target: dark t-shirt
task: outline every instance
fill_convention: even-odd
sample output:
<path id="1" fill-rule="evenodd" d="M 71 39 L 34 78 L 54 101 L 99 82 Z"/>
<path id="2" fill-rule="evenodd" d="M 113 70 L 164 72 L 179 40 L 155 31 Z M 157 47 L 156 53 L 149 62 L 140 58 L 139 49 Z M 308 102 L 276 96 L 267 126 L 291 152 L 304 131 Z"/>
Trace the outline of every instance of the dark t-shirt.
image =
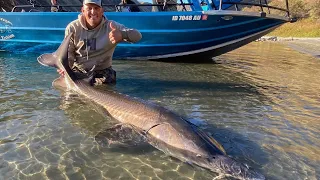
<path id="1" fill-rule="evenodd" d="M 138 6 L 128 6 L 128 10 L 131 12 L 140 12 L 140 10 Z M 136 4 L 134 2 L 130 0 L 126 0 L 126 3 L 129 4 Z"/>

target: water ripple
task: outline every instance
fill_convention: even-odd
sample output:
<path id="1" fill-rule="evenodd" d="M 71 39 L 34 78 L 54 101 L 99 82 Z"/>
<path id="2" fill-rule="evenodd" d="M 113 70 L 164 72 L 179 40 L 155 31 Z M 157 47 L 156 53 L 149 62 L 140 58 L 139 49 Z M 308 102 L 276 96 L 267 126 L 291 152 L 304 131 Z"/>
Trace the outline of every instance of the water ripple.
<path id="1" fill-rule="evenodd" d="M 113 87 L 117 91 L 157 103 L 177 112 L 202 128 L 222 144 L 230 156 L 253 167 L 270 179 L 319 179 L 320 143 L 319 129 L 320 103 L 320 64 L 319 59 L 304 55 L 278 43 L 256 42 L 237 50 L 215 58 L 217 63 L 209 64 L 197 64 L 121 61 L 114 61 L 114 67 L 119 74 L 117 86 Z M 55 70 L 39 65 L 36 61 L 36 55 L 13 55 L 0 53 L 0 179 L 212 179 L 218 175 L 199 168 L 193 167 L 169 157 L 150 146 L 117 150 L 100 147 L 93 139 L 94 135 L 100 131 L 117 123 L 103 114 L 97 107 L 75 94 L 66 94 L 51 88 L 51 81 L 57 77 Z"/>

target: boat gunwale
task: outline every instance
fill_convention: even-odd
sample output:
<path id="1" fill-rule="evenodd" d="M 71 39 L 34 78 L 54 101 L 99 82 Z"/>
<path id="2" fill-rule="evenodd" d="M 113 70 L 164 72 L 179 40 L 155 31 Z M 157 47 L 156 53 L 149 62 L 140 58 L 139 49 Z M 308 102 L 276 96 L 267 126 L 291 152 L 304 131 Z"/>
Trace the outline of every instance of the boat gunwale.
<path id="1" fill-rule="evenodd" d="M 249 12 L 243 11 L 225 10 L 211 10 L 209 11 L 202 11 L 203 14 L 212 15 L 223 15 L 228 16 L 226 15 L 241 16 L 247 16 L 254 17 L 265 18 L 269 18 L 281 20 L 288 21 L 288 22 L 292 19 L 288 18 L 290 17 L 277 15 L 271 14 L 264 14 L 263 16 L 261 12 Z"/>
<path id="2" fill-rule="evenodd" d="M 219 45 L 209 47 L 192 51 L 188 51 L 176 53 L 169 54 L 163 55 L 148 56 L 138 57 L 128 57 L 124 59 L 133 60 L 145 60 L 160 59 L 177 57 L 189 55 L 201 53 L 209 51 L 226 46 L 227 46 L 236 42 L 239 42 L 264 33 L 274 29 L 281 25 L 277 25 L 264 30 L 238 39 L 219 44 Z"/>

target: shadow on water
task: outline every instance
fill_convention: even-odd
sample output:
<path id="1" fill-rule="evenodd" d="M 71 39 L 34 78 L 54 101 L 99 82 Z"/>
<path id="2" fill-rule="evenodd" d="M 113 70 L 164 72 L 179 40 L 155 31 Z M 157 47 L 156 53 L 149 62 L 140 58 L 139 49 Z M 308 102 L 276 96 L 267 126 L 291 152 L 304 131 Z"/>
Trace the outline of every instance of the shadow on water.
<path id="1" fill-rule="evenodd" d="M 200 57 L 189 58 L 183 57 L 181 58 L 176 57 L 172 58 L 156 60 L 151 60 L 149 61 L 164 63 L 181 63 L 198 64 L 215 64 L 217 63 L 213 57 L 202 58 Z"/>
<path id="2" fill-rule="evenodd" d="M 196 124 L 206 132 L 214 137 L 225 149 L 228 155 L 240 162 L 244 163 L 258 172 L 263 173 L 261 169 L 264 165 L 268 163 L 267 155 L 263 151 L 261 147 L 255 142 L 248 140 L 248 138 L 241 134 L 226 128 L 218 127 L 212 123 L 198 124 L 191 120 L 191 122 Z M 64 110 L 66 115 L 69 117 L 71 124 L 79 128 L 83 133 L 88 134 L 93 137 L 99 132 L 111 127 L 118 123 L 112 119 L 106 114 L 102 108 L 91 101 L 87 99 L 84 99 L 77 95 L 71 95 L 60 91 L 61 95 L 61 103 L 60 108 Z M 125 89 L 126 94 L 130 94 L 134 92 L 141 91 L 148 94 L 148 96 L 161 96 L 159 89 L 162 87 L 170 88 L 173 83 L 176 89 L 183 89 L 188 88 L 193 89 L 216 90 L 227 90 L 231 87 L 239 87 L 232 90 L 235 91 L 254 93 L 258 93 L 251 87 L 239 84 L 232 84 L 196 82 L 178 81 L 173 82 L 157 80 L 149 80 L 149 83 L 143 80 L 133 79 L 121 79 L 119 85 L 121 90 Z M 133 146 L 128 148 L 124 147 L 117 147 L 113 148 L 99 147 L 102 151 L 109 152 L 115 152 L 125 154 L 130 156 L 143 155 L 157 151 L 154 147 L 146 143 L 142 143 L 137 146 Z M 132 92 L 126 89 L 133 84 L 136 89 Z M 153 87 L 150 90 L 146 91 L 146 86 Z M 173 157 L 169 157 L 179 162 L 181 162 Z M 195 170 L 202 169 L 199 167 L 195 167 Z M 140 85 L 138 87 L 135 83 Z"/>
<path id="3" fill-rule="evenodd" d="M 136 92 L 142 92 L 151 96 L 157 97 L 158 96 L 162 96 L 162 92 L 180 89 L 194 91 L 206 91 L 210 92 L 214 91 L 233 92 L 240 92 L 254 94 L 260 94 L 254 87 L 247 84 L 235 83 L 211 82 L 202 82 L 196 81 L 198 82 L 184 81 L 175 81 L 155 79 L 133 79 L 120 78 L 117 80 L 119 83 L 115 89 L 120 89 L 126 93 L 130 94 Z"/>

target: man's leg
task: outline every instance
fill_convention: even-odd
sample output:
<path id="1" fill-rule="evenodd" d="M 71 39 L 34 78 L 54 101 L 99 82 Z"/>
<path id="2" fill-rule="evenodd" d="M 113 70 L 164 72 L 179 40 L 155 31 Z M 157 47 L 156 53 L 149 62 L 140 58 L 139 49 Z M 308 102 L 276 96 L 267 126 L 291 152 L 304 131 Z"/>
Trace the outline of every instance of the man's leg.
<path id="1" fill-rule="evenodd" d="M 108 67 L 110 68 L 107 68 L 103 70 L 101 70 L 95 71 L 95 76 L 94 76 L 92 84 L 94 85 L 98 85 L 107 84 L 112 85 L 116 84 L 116 71 L 111 68 L 113 67 Z"/>

